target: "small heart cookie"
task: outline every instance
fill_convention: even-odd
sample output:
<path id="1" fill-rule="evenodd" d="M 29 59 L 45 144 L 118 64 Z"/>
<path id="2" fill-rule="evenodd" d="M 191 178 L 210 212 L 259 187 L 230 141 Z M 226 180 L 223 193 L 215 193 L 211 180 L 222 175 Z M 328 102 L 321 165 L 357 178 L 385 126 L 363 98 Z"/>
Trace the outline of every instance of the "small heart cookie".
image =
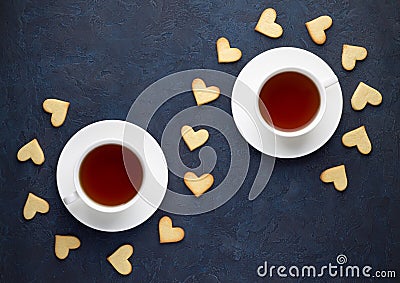
<path id="1" fill-rule="evenodd" d="M 180 227 L 173 227 L 172 221 L 170 217 L 166 216 L 165 216 L 160 219 L 159 224 L 159 233 L 160 243 L 172 243 L 181 241 L 184 238 L 185 234 L 184 230 Z"/>
<path id="2" fill-rule="evenodd" d="M 238 61 L 242 56 L 242 53 L 240 49 L 236 48 L 231 48 L 228 39 L 222 37 L 217 40 L 216 44 L 217 48 L 218 62 L 221 63 L 229 63 Z"/>
<path id="3" fill-rule="evenodd" d="M 353 95 L 351 99 L 351 104 L 353 109 L 356 110 L 362 110 L 367 104 L 368 103 L 374 106 L 381 104 L 382 100 L 382 96 L 379 91 L 369 86 L 362 82 L 361 81 L 353 94 Z"/>
<path id="4" fill-rule="evenodd" d="M 47 112 L 51 114 L 51 122 L 54 127 L 59 127 L 64 123 L 68 110 L 70 104 L 71 103 L 56 99 L 46 99 L 43 103 L 43 109 Z"/>
<path id="5" fill-rule="evenodd" d="M 364 60 L 367 56 L 367 51 L 364 47 L 348 45 L 344 44 L 343 46 L 342 57 L 342 65 L 344 69 L 350 71 L 354 69 L 357 60 Z"/>
<path id="6" fill-rule="evenodd" d="M 322 182 L 328 183 L 332 182 L 334 183 L 334 187 L 339 191 L 343 191 L 346 189 L 347 185 L 347 179 L 345 167 L 344 165 L 341 165 L 327 169 L 321 173 L 320 178 Z"/>
<path id="7" fill-rule="evenodd" d="M 264 10 L 260 17 L 258 22 L 255 28 L 256 31 L 265 35 L 272 38 L 278 38 L 283 34 L 283 30 L 281 26 L 275 22 L 277 15 L 276 11 L 272 8 L 267 8 L 269 9 Z"/>
<path id="8" fill-rule="evenodd" d="M 207 130 L 203 129 L 197 130 L 199 131 L 194 131 L 192 127 L 186 125 L 181 128 L 181 134 L 183 139 L 188 147 L 189 147 L 190 151 L 192 151 L 197 148 L 201 146 L 208 140 L 209 136 L 209 134 Z"/>
<path id="9" fill-rule="evenodd" d="M 310 36 L 315 43 L 320 45 L 326 42 L 326 37 L 325 30 L 329 29 L 331 26 L 333 22 L 331 17 L 324 15 L 326 16 L 321 16 L 315 19 L 310 21 L 305 24 Z"/>
<path id="10" fill-rule="evenodd" d="M 372 146 L 364 126 L 362 126 L 358 128 L 347 133 L 342 136 L 342 142 L 345 146 L 350 147 L 356 146 L 360 153 L 365 154 L 365 155 L 370 153 L 372 149 Z"/>
<path id="11" fill-rule="evenodd" d="M 17 154 L 17 159 L 20 161 L 26 161 L 30 159 L 32 160 L 34 164 L 38 165 L 42 165 L 45 160 L 44 154 L 37 140 L 38 139 L 34 139 L 22 147 L 21 147 Z"/>
<path id="12" fill-rule="evenodd" d="M 218 87 L 214 86 L 207 87 L 205 83 L 202 79 L 198 78 L 197 78 L 192 81 L 192 89 L 196 102 L 198 106 L 209 103 L 210 102 L 215 100 L 219 97 L 220 93 L 220 89 Z"/>
<path id="13" fill-rule="evenodd" d="M 134 250 L 132 246 L 128 244 L 125 244 L 117 249 L 113 254 L 106 258 L 114 268 L 115 268 L 117 272 L 123 275 L 127 275 L 131 273 L 132 271 L 132 267 L 131 263 L 127 260 L 132 256 Z"/>
<path id="14" fill-rule="evenodd" d="M 63 259 L 67 258 L 68 254 L 69 254 L 69 250 L 74 249 L 76 249 L 80 247 L 80 241 L 77 237 L 68 235 L 56 235 L 55 238 L 55 254 L 58 258 L 63 260 Z"/>
<path id="15" fill-rule="evenodd" d="M 23 210 L 23 215 L 26 220 L 28 220 L 33 219 L 37 212 L 45 214 L 49 211 L 49 205 L 47 201 L 31 193 L 29 193 L 25 204 Z"/>
<path id="16" fill-rule="evenodd" d="M 214 182 L 214 177 L 210 174 L 204 174 L 198 178 L 197 175 L 192 172 L 186 172 L 184 176 L 184 182 L 188 188 L 192 191 L 193 194 L 197 197 L 201 196 L 204 193 L 212 186 Z"/>

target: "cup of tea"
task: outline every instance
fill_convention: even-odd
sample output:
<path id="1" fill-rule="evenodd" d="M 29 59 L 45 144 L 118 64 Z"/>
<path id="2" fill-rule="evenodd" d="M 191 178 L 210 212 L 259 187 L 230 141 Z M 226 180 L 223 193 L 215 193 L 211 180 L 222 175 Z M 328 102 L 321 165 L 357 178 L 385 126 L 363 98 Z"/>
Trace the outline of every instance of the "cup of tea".
<path id="1" fill-rule="evenodd" d="M 323 81 L 316 75 L 307 70 L 307 68 L 281 66 L 266 75 L 264 80 L 258 89 L 258 105 L 256 105 L 256 112 L 262 124 L 277 135 L 284 137 L 297 137 L 312 131 L 321 120 L 324 114 L 326 107 L 326 88 L 338 82 L 336 77 L 327 81 Z"/>
<path id="2" fill-rule="evenodd" d="M 75 191 L 63 199 L 65 204 L 69 205 L 80 199 L 90 207 L 100 212 L 111 213 L 119 212 L 127 209 L 135 203 L 139 196 L 138 193 L 141 190 L 142 182 L 144 178 L 143 162 L 133 147 L 128 144 L 116 139 L 103 139 L 92 144 L 85 149 L 82 155 L 75 165 L 73 174 Z"/>

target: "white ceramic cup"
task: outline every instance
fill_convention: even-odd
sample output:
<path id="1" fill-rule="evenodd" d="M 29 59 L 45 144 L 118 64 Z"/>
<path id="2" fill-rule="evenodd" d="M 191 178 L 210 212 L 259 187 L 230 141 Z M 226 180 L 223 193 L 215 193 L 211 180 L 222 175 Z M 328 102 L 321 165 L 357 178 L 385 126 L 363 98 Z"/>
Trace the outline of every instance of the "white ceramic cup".
<path id="1" fill-rule="evenodd" d="M 80 199 L 89 206 L 94 209 L 100 212 L 113 213 L 120 212 L 129 208 L 136 202 L 139 197 L 139 191 L 142 187 L 138 188 L 138 192 L 131 200 L 125 203 L 119 205 L 111 206 L 104 205 L 96 202 L 87 195 L 81 185 L 79 175 L 80 169 L 82 162 L 89 152 L 98 147 L 108 144 L 115 144 L 123 146 L 132 151 L 136 155 L 140 162 L 142 167 L 143 173 L 143 178 L 144 180 L 145 171 L 143 167 L 144 162 L 142 158 L 136 151 L 132 146 L 117 139 L 104 139 L 95 142 L 84 149 L 83 153 L 80 158 L 75 165 L 73 175 L 74 179 L 75 191 L 69 195 L 63 198 L 64 204 L 69 205 Z M 129 177 L 129 171 L 128 174 Z"/>
<path id="2" fill-rule="evenodd" d="M 313 130 L 318 124 L 321 120 L 325 112 L 326 108 L 326 89 L 339 81 L 336 76 L 331 78 L 327 81 L 323 81 L 319 79 L 320 78 L 307 70 L 307 68 L 292 67 L 288 66 L 282 66 L 269 73 L 265 74 L 265 78 L 259 86 L 257 93 L 256 105 L 255 106 L 257 115 L 262 124 L 277 135 L 284 137 L 297 137 L 305 134 Z M 311 121 L 302 127 L 298 129 L 291 131 L 287 131 L 275 128 L 266 121 L 262 115 L 260 109 L 260 102 L 259 95 L 263 87 L 267 82 L 268 80 L 277 75 L 285 72 L 296 72 L 301 74 L 309 78 L 315 85 L 317 87 L 320 98 L 320 104 L 318 110 Z"/>

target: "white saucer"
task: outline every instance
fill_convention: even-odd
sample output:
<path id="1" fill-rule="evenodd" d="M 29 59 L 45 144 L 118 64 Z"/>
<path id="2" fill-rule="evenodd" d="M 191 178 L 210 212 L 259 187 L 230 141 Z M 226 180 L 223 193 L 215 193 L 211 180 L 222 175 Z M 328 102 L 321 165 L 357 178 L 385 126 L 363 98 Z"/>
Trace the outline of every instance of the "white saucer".
<path id="1" fill-rule="evenodd" d="M 143 170 L 143 177 L 142 186 L 137 196 L 140 196 L 135 203 L 127 209 L 121 212 L 111 213 L 100 212 L 90 207 L 80 199 L 66 206 L 70 213 L 78 220 L 84 224 L 92 228 L 103 231 L 112 232 L 127 230 L 137 226 L 145 221 L 157 210 L 165 195 L 168 181 L 168 169 L 165 157 L 160 147 L 155 139 L 147 132 L 141 128 L 135 125 L 124 121 L 112 120 L 104 120 L 87 126 L 76 133 L 68 142 L 65 146 L 59 158 L 57 169 L 57 184 L 59 193 L 62 200 L 74 192 L 74 166 L 81 156 L 86 147 L 98 140 L 110 138 L 120 140 L 135 148 L 136 152 L 142 160 L 147 160 L 142 164 Z M 147 192 L 141 194 L 142 190 Z"/>
<path id="2" fill-rule="evenodd" d="M 295 158 L 307 155 L 315 151 L 324 145 L 328 141 L 335 131 L 339 123 L 341 117 L 343 105 L 342 91 L 339 82 L 335 83 L 326 89 L 326 110 L 319 124 L 311 131 L 299 137 L 286 137 L 278 136 L 262 124 L 258 115 L 255 101 L 258 101 L 258 90 L 260 86 L 264 81 L 266 73 L 270 73 L 279 66 L 306 68 L 310 72 L 320 77 L 324 81 L 332 81 L 336 76 L 328 64 L 319 57 L 312 53 L 302 49 L 290 47 L 281 47 L 266 51 L 252 59 L 241 71 L 235 83 L 232 93 L 232 111 L 234 120 L 239 131 L 246 141 L 256 149 L 267 155 L 282 158 Z"/>

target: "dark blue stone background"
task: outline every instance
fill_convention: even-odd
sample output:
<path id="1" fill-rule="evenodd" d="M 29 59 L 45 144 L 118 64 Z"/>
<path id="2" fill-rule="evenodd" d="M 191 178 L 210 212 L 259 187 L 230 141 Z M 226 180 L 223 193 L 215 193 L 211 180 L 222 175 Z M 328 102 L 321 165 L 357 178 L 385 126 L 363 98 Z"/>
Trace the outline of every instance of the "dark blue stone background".
<path id="1" fill-rule="evenodd" d="M 0 177 L 0 282 L 241 282 L 268 281 L 257 277 L 256 268 L 266 259 L 270 264 L 299 265 L 312 264 L 319 266 L 335 262 L 337 254 L 344 253 L 351 264 L 370 265 L 377 269 L 395 269 L 400 277 L 400 186 L 399 173 L 400 1 L 353 0 L 349 1 L 258 1 L 254 0 L 204 1 L 143 1 L 113 0 L 94 1 L 2 0 L 0 4 L 0 113 L 1 129 L 0 152 L 1 156 Z M 214 211 L 198 216 L 172 216 L 175 225 L 184 227 L 186 236 L 182 243 L 163 245 L 158 244 L 158 220 L 166 213 L 159 211 L 145 223 L 132 230 L 118 233 L 99 232 L 82 225 L 70 215 L 58 197 L 55 174 L 58 157 L 64 145 L 77 130 L 95 121 L 105 119 L 124 119 L 133 101 L 151 83 L 173 72 L 195 68 L 209 68 L 237 75 L 247 62 L 261 52 L 277 46 L 296 46 L 312 51 L 328 62 L 338 75 L 343 89 L 344 110 L 341 122 L 334 136 L 323 148 L 308 156 L 293 160 L 278 160 L 267 189 L 253 203 L 246 199 L 257 169 L 259 154 L 251 149 L 251 170 L 242 188 L 228 203 Z M 383 103 L 378 107 L 369 106 L 359 113 L 351 109 L 350 98 L 360 80 L 380 90 L 383 96 Z M 274 40 L 255 32 L 254 28 L 262 10 L 274 6 L 285 32 L 281 38 Z M 373 152 L 368 156 L 363 156 L 354 149 L 345 148 L 341 143 L 341 135 L 361 125 L 365 125 L 373 145 Z M 127 277 L 120 276 L 105 259 L 124 242 L 133 244 L 135 251 L 132 258 L 133 272 Z M 48 96 L 70 101 L 71 105 L 65 124 L 60 128 L 52 128 L 49 115 L 42 110 L 42 103 Z M 347 190 L 341 194 L 319 180 L 321 170 L 341 163 L 346 165 L 349 182 Z M 328 39 L 325 45 L 317 46 L 311 40 L 303 23 L 323 14 L 331 15 L 334 23 L 327 33 Z M 21 146 L 36 136 L 44 149 L 46 160 L 42 166 L 18 162 L 15 155 Z M 342 43 L 366 46 L 369 56 L 351 72 L 344 71 L 340 64 Z M 222 65 L 217 63 L 215 41 L 223 35 L 243 51 L 243 58 L 237 63 Z M 29 191 L 48 199 L 51 211 L 28 222 L 23 219 L 22 209 Z M 54 256 L 54 234 L 75 234 L 81 239 L 81 247 L 62 262 Z M 194 105 L 193 96 L 187 95 L 168 104 L 149 129 L 159 141 L 165 121 L 176 109 Z M 223 178 L 230 159 L 226 143 L 220 134 L 211 130 L 210 146 L 214 146 L 219 156 L 217 167 L 213 172 L 218 183 Z M 187 165 L 198 165 L 197 153 L 192 154 L 181 144 L 181 152 Z M 170 187 L 185 192 L 183 181 L 170 175 Z M 230 111 L 229 100 L 222 98 L 211 104 Z M 326 276 L 319 282 L 332 282 Z"/>

